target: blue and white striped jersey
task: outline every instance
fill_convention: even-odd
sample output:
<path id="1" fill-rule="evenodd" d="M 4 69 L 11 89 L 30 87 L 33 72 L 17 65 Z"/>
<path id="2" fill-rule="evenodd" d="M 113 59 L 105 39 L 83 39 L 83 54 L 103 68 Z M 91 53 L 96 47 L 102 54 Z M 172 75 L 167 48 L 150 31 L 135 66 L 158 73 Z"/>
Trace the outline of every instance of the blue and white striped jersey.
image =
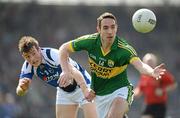
<path id="1" fill-rule="evenodd" d="M 57 82 L 62 71 L 61 68 L 59 61 L 59 51 L 57 49 L 51 48 L 41 48 L 41 50 L 43 58 L 42 62 L 38 67 L 34 67 L 26 61 L 24 63 L 22 67 L 20 75 L 20 79 L 23 79 L 24 77 L 32 79 L 33 77 L 33 75 L 35 75 L 42 80 L 46 82 L 46 83 L 55 87 L 57 87 L 60 85 Z M 69 59 L 71 64 L 75 67 L 82 73 L 87 84 L 90 84 L 91 78 L 87 71 L 79 64 L 73 60 L 71 59 Z"/>

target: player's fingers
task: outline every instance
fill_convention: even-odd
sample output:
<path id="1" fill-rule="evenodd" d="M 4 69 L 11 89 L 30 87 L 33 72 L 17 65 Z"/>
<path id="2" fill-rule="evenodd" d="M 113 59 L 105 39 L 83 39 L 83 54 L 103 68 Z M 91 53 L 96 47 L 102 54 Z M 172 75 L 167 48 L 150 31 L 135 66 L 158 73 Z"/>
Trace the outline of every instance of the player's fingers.
<path id="1" fill-rule="evenodd" d="M 160 68 L 165 68 L 165 64 L 163 63 L 158 66 Z"/>
<path id="2" fill-rule="evenodd" d="M 20 85 L 26 85 L 28 83 L 25 81 L 21 81 Z"/>
<path id="3" fill-rule="evenodd" d="M 25 91 L 28 87 L 28 86 L 24 84 L 20 84 L 22 85 L 19 85 L 22 90 Z"/>
<path id="4" fill-rule="evenodd" d="M 27 84 L 31 81 L 28 79 L 23 79 L 22 78 L 21 83 L 26 84 Z"/>
<path id="5" fill-rule="evenodd" d="M 60 77 L 57 82 L 58 85 L 60 81 Z"/>
<path id="6" fill-rule="evenodd" d="M 160 74 L 157 78 L 156 76 L 156 80 L 157 80 L 161 79 L 161 75 Z"/>
<path id="7" fill-rule="evenodd" d="M 65 87 L 69 84 L 67 80 L 68 79 L 62 78 L 60 79 L 60 83 L 59 83 L 61 87 Z"/>
<path id="8" fill-rule="evenodd" d="M 59 84 L 61 84 L 63 80 L 64 76 L 60 75 L 60 76 L 57 82 Z"/>
<path id="9" fill-rule="evenodd" d="M 59 81 L 59 84 L 62 88 L 64 86 L 64 82 L 62 77 Z"/>
<path id="10" fill-rule="evenodd" d="M 163 72 L 167 71 L 165 70 L 167 69 L 162 69 Z"/>
<path id="11" fill-rule="evenodd" d="M 164 73 L 165 72 L 160 72 L 160 75 L 163 75 Z"/>
<path id="12" fill-rule="evenodd" d="M 25 84 L 29 84 L 30 82 L 30 80 L 26 79 L 25 82 Z"/>
<path id="13" fill-rule="evenodd" d="M 69 85 L 70 85 L 69 81 L 68 81 L 64 83 L 63 87 L 65 87 Z"/>
<path id="14" fill-rule="evenodd" d="M 59 80 L 59 84 L 62 85 L 66 84 L 65 83 L 65 77 L 63 76 L 61 76 Z"/>

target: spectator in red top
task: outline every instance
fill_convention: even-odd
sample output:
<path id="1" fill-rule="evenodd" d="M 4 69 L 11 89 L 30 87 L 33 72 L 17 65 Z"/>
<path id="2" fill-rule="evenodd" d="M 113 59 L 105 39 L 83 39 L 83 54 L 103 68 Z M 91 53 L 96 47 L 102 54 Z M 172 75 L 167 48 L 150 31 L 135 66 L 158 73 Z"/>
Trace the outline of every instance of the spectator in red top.
<path id="1" fill-rule="evenodd" d="M 165 118 L 167 105 L 166 107 L 167 99 L 167 93 L 175 89 L 177 85 L 172 74 L 166 70 L 165 74 L 163 75 L 162 75 L 161 79 L 157 80 L 149 76 L 145 75 L 141 75 L 140 80 L 134 92 L 135 92 L 135 97 L 138 96 L 144 95 L 144 101 L 146 105 L 146 106 L 141 118 Z M 143 62 L 147 64 L 153 68 L 157 66 L 158 62 L 157 58 L 154 54 L 150 53 L 147 53 L 143 58 Z"/>

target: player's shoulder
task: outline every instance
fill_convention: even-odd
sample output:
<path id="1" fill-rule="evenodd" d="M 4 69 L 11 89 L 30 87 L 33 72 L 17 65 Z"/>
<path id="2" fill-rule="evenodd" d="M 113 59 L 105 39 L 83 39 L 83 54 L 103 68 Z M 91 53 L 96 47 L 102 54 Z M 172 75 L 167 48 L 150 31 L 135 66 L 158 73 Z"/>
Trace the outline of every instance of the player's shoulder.
<path id="1" fill-rule="evenodd" d="M 88 39 L 93 40 L 98 38 L 99 37 L 99 33 L 92 33 L 94 34 L 89 34 L 81 36 L 76 39 L 81 40 L 87 40 Z"/>
<path id="2" fill-rule="evenodd" d="M 49 47 L 41 47 L 41 50 L 46 51 L 47 50 L 54 51 L 58 51 L 58 49 Z"/>
<path id="3" fill-rule="evenodd" d="M 22 70 L 20 71 L 24 71 L 23 72 L 28 70 L 32 70 L 33 66 L 27 61 L 25 60 L 22 66 Z"/>
<path id="4" fill-rule="evenodd" d="M 118 44 L 118 48 L 121 50 L 122 49 L 127 51 L 131 53 L 132 54 L 137 55 L 137 54 L 133 46 L 130 45 L 125 38 L 119 37 L 117 37 L 118 42 L 117 40 Z"/>
<path id="5" fill-rule="evenodd" d="M 42 47 L 41 50 L 42 54 L 44 58 L 45 59 L 53 61 L 57 60 L 58 56 L 59 58 L 59 53 L 58 49 L 47 47 Z"/>
<path id="6" fill-rule="evenodd" d="M 116 37 L 118 41 L 118 46 L 125 46 L 129 45 L 129 44 L 125 38 L 121 37 Z"/>
<path id="7" fill-rule="evenodd" d="M 51 54 L 54 53 L 58 53 L 59 52 L 58 49 L 47 47 L 42 47 L 41 49 L 42 53 L 46 54 L 51 53 Z"/>
<path id="8" fill-rule="evenodd" d="M 119 37 L 117 37 L 117 41 L 119 49 L 120 48 L 127 49 L 131 47 L 127 41 L 126 39 Z"/>

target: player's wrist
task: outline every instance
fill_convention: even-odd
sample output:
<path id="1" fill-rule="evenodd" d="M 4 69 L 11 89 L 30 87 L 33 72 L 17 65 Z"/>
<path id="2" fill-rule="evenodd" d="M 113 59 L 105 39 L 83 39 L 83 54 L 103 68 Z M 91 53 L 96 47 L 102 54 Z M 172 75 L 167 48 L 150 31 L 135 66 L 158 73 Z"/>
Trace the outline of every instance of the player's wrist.
<path id="1" fill-rule="evenodd" d="M 88 91 L 92 93 L 95 94 L 95 91 L 91 89 Z"/>
<path id="2" fill-rule="evenodd" d="M 84 91 L 88 88 L 85 82 L 82 82 L 78 84 L 83 91 Z"/>
<path id="3" fill-rule="evenodd" d="M 81 86 L 85 84 L 84 80 L 83 82 L 79 82 L 78 85 Z"/>
<path id="4" fill-rule="evenodd" d="M 151 70 L 150 72 L 150 76 L 155 78 L 154 70 Z"/>

